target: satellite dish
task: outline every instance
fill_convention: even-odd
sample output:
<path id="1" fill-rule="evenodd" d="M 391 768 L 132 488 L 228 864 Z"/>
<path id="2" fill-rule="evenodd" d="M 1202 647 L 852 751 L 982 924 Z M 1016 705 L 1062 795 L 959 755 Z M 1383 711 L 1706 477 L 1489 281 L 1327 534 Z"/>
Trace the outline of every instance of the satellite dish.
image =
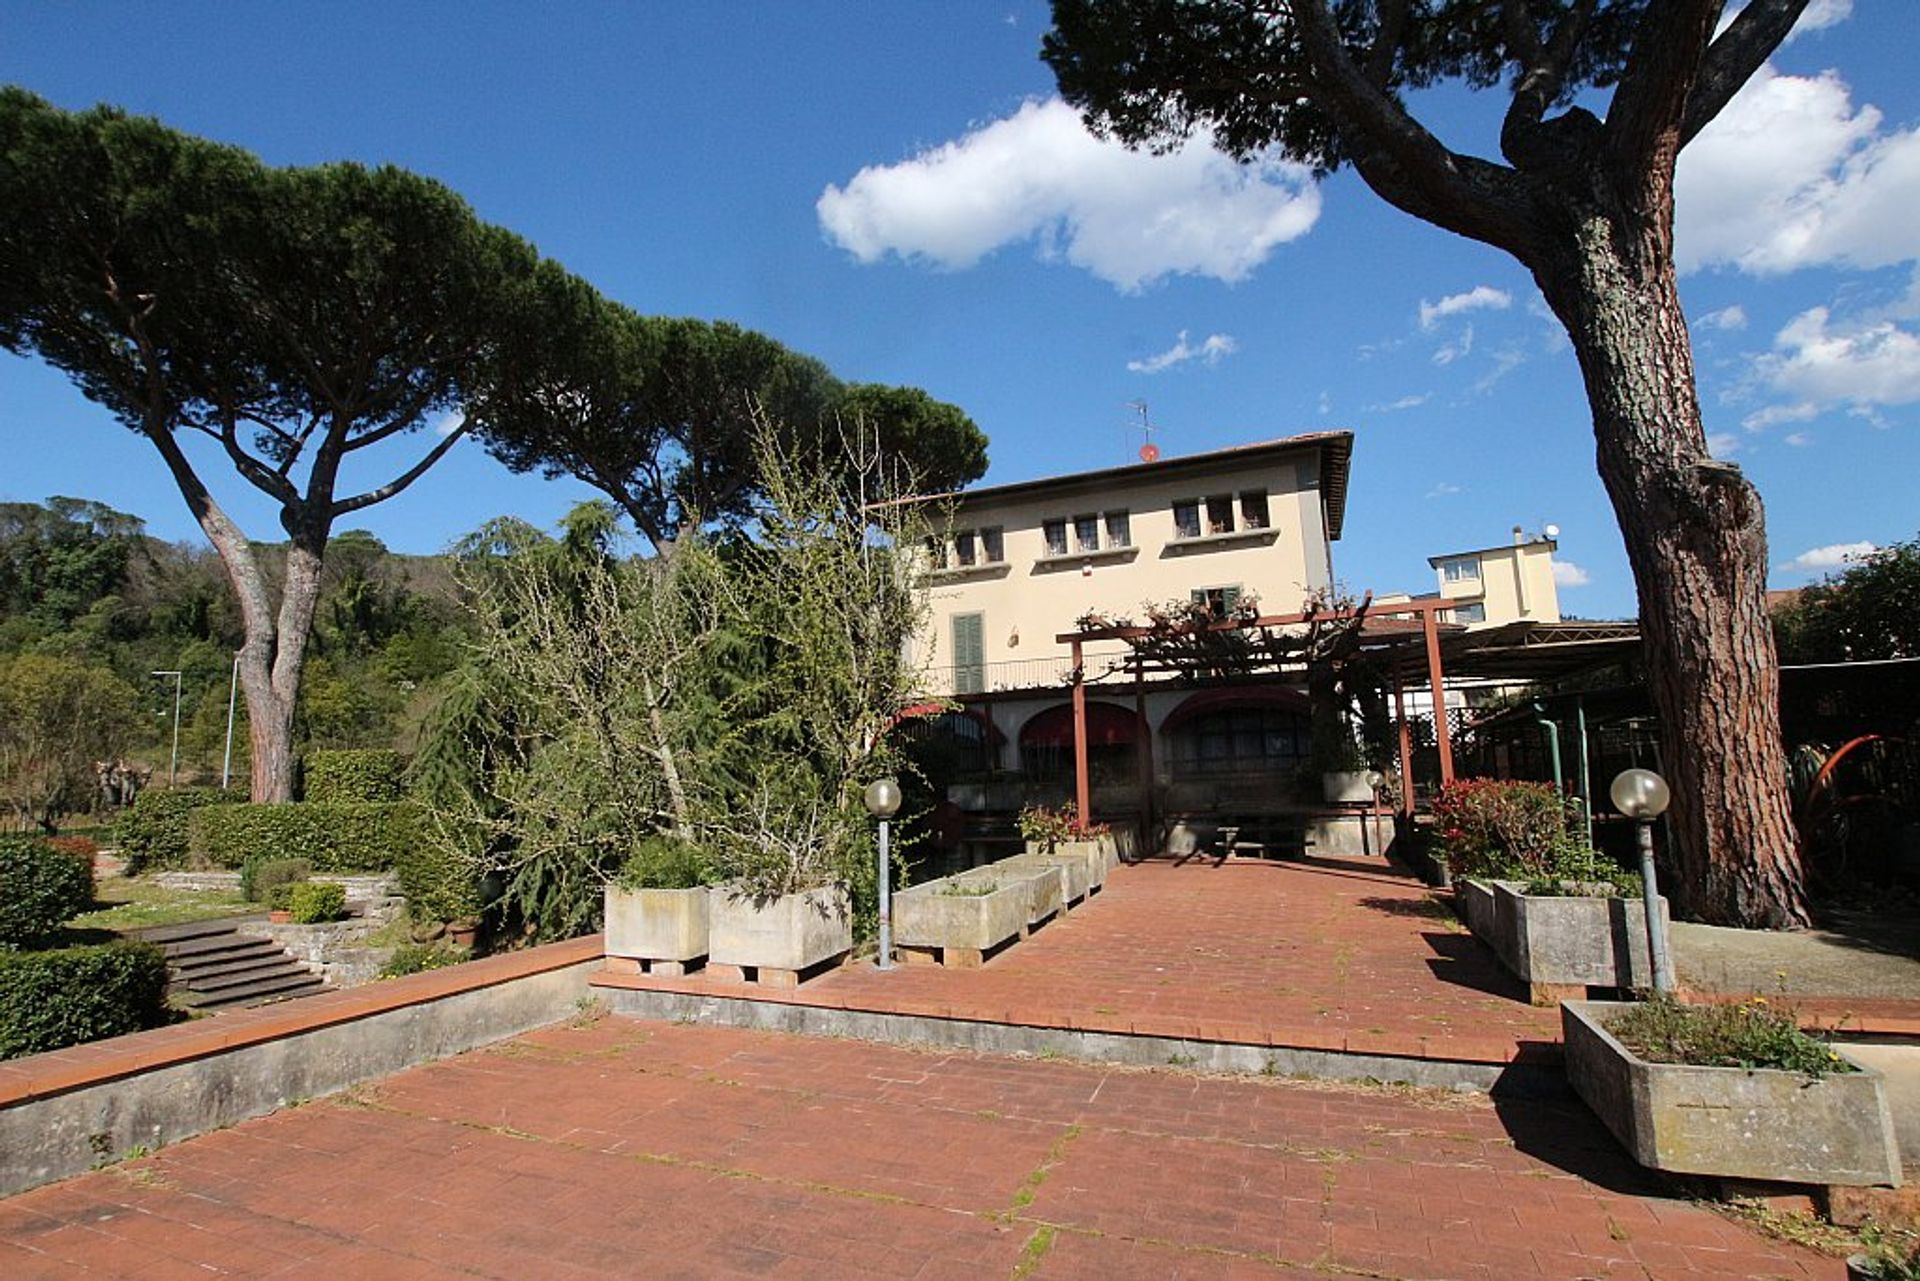
<path id="1" fill-rule="evenodd" d="M 1150 442 L 1142 446 L 1139 451 L 1139 456 L 1144 463 L 1152 463 L 1158 460 L 1160 456 L 1160 451 L 1158 447 Z"/>
<path id="2" fill-rule="evenodd" d="M 1555 524 L 1547 524 L 1544 528 L 1544 534 L 1546 538 L 1557 540 L 1560 535 L 1560 528 Z"/>

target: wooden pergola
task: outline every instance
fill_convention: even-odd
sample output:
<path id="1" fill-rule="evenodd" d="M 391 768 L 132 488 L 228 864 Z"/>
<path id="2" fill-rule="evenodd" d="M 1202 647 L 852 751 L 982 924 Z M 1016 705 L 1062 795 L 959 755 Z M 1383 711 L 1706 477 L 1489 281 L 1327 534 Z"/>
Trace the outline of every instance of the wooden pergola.
<path id="1" fill-rule="evenodd" d="M 1440 778 L 1443 786 L 1454 778 L 1451 744 L 1444 720 L 1444 669 L 1441 641 L 1443 625 L 1448 632 L 1462 631 L 1456 624 L 1441 624 L 1437 615 L 1455 608 L 1456 602 L 1433 597 L 1376 606 L 1369 598 L 1356 607 L 1174 625 L 1170 628 L 1128 624 L 1089 627 L 1056 636 L 1056 642 L 1068 644 L 1071 652 L 1076 812 L 1083 822 L 1091 822 L 1084 648 L 1089 642 L 1124 641 L 1135 651 L 1128 664 L 1133 668 L 1136 708 L 1141 725 L 1145 725 L 1145 681 L 1148 664 L 1139 656 L 1138 645 L 1143 640 L 1210 633 L 1263 632 L 1321 622 L 1351 622 L 1411 616 L 1417 620 L 1419 641 L 1423 641 L 1427 686 L 1433 693 Z M 1405 712 L 1404 663 L 1390 662 L 1400 768 L 1401 813 L 1413 813 L 1412 738 Z M 1406 649 L 1415 636 L 1403 632 L 1375 639 L 1374 648 Z M 1157 670 L 1190 675 L 1192 663 L 1162 660 Z M 1150 787 L 1148 751 L 1139 753 L 1144 786 Z"/>

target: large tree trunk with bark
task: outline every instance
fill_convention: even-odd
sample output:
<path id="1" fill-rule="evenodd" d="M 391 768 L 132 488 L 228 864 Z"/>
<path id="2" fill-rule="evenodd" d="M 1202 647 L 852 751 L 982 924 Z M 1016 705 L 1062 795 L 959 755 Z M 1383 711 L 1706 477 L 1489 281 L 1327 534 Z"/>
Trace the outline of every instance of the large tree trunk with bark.
<path id="1" fill-rule="evenodd" d="M 1637 583 L 1648 678 L 1661 729 L 1662 767 L 1673 785 L 1671 858 L 1678 873 L 1667 884 L 1682 912 L 1705 922 L 1754 928 L 1794 928 L 1808 923 L 1799 848 L 1787 797 L 1787 766 L 1779 719 L 1777 663 L 1765 601 L 1766 545 L 1760 496 L 1736 468 L 1708 454 L 1695 386 L 1689 336 L 1677 291 L 1667 229 L 1662 220 L 1588 208 L 1569 208 L 1570 224 L 1532 264 L 1538 285 L 1572 337 L 1592 408 L 1600 473 L 1613 503 Z"/>

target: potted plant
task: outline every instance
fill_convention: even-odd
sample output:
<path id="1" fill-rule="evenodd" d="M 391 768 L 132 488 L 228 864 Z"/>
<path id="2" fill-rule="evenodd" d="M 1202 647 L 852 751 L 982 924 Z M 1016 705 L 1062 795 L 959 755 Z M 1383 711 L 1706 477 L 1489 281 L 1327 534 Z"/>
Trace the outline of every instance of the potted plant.
<path id="1" fill-rule="evenodd" d="M 904 956 L 922 955 L 953 967 L 975 967 L 982 963 L 986 952 L 1029 930 L 1033 877 L 1012 874 L 995 864 L 906 888 L 893 897 L 893 940 Z"/>
<path id="2" fill-rule="evenodd" d="M 1847 1281 L 1920 1281 L 1920 1232 L 1888 1232 L 1869 1224 L 1860 1233 L 1865 1250 L 1847 1258 Z"/>
<path id="3" fill-rule="evenodd" d="M 1073 876 L 1076 887 L 1068 892 L 1069 901 L 1077 901 L 1085 893 L 1102 887 L 1112 861 L 1111 853 L 1115 848 L 1108 825 L 1081 822 L 1075 803 L 1069 802 L 1056 810 L 1045 806 L 1028 805 L 1022 809 L 1015 821 L 1029 855 L 1056 855 L 1077 859 L 1085 865 L 1085 876 Z"/>
<path id="4" fill-rule="evenodd" d="M 1801 1032 L 1791 1015 L 1758 998 L 1744 1003 L 1692 1005 L 1661 997 L 1643 1003 L 1568 1001 L 1561 1005 L 1567 1076 L 1576 1092 L 1642 1165 L 1676 1173 L 1830 1185 L 1899 1186 L 1901 1167 L 1891 1114 L 1880 1073 L 1847 1057 L 1845 1049 Z"/>
<path id="5" fill-rule="evenodd" d="M 1325 732 L 1316 731 L 1313 737 L 1310 768 L 1319 774 L 1323 800 L 1329 804 L 1372 803 L 1376 798 L 1370 775 L 1370 766 L 1363 748 L 1343 721 L 1327 725 Z"/>
<path id="6" fill-rule="evenodd" d="M 708 882 L 711 871 L 707 857 L 693 844 L 662 833 L 645 838 L 604 889 L 604 953 L 609 959 L 609 968 L 676 976 L 698 966 L 708 955 L 710 923 Z"/>
<path id="7" fill-rule="evenodd" d="M 724 880 L 713 888 L 709 906 L 709 968 L 726 965 L 762 982 L 792 986 L 808 971 L 852 950 L 852 907 L 844 870 L 862 860 L 864 824 L 845 806 L 802 792 L 781 792 L 765 781 L 741 813 L 714 824 L 715 862 Z"/>

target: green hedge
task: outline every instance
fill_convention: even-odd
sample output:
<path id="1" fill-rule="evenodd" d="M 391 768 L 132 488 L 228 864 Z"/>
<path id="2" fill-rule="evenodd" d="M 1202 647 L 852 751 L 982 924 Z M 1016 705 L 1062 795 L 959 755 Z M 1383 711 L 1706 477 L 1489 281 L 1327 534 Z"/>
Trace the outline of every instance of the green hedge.
<path id="1" fill-rule="evenodd" d="M 422 838 L 404 849 L 395 865 L 401 894 L 408 900 L 408 913 L 415 921 L 453 921 L 479 917 L 483 906 L 477 871 L 477 859 L 456 849 L 430 824 L 423 824 Z"/>
<path id="2" fill-rule="evenodd" d="M 0 953 L 0 1059 L 14 1058 L 158 1026 L 172 1020 L 164 1000 L 168 973 L 162 951 L 149 943 L 119 942 L 38 952 Z"/>
<path id="3" fill-rule="evenodd" d="M 212 788 L 191 788 L 175 790 L 150 790 L 140 793 L 132 807 L 118 819 L 116 837 L 129 874 L 186 866 L 189 857 L 188 824 L 192 811 L 203 806 L 229 804 L 245 800 L 244 794 Z"/>
<path id="4" fill-rule="evenodd" d="M 187 841 L 190 857 L 224 868 L 242 868 L 252 859 L 297 859 L 307 860 L 315 872 L 383 871 L 394 868 L 404 852 L 422 839 L 419 809 L 410 803 L 302 802 L 277 805 L 240 804 L 203 807 L 190 816 Z"/>
<path id="5" fill-rule="evenodd" d="M 385 749 L 315 750 L 305 757 L 304 799 L 309 802 L 349 802 L 392 803 L 403 799 L 403 779 L 405 760 L 401 752 Z"/>
<path id="6" fill-rule="evenodd" d="M 66 921 L 93 906 L 92 862 L 57 849 L 38 837 L 0 837 L 0 950 L 31 947 L 55 935 Z"/>
<path id="7" fill-rule="evenodd" d="M 251 902 L 267 902 L 275 887 L 306 881 L 312 876 L 313 868 L 309 860 L 281 858 L 270 856 L 248 858 L 241 867 L 241 896 Z"/>

